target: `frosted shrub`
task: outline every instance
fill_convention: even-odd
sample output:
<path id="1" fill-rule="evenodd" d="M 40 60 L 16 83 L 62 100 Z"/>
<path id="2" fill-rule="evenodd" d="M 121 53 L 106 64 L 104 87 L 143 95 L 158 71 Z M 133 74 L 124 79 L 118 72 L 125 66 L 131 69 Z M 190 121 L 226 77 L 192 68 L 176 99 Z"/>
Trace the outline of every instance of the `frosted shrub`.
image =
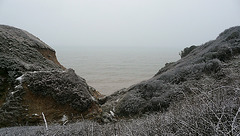
<path id="1" fill-rule="evenodd" d="M 121 136 L 128 136 L 151 135 L 185 135 L 236 135 L 240 134 L 240 105 L 239 101 L 240 94 L 240 90 L 237 86 L 235 87 L 225 86 L 221 86 L 216 88 L 209 91 L 204 91 L 210 89 L 206 87 L 202 90 L 194 88 L 190 88 L 194 96 L 187 96 L 186 99 L 178 103 L 172 104 L 166 112 L 162 113 L 158 113 L 147 115 L 147 114 L 140 118 L 129 120 L 121 120 L 115 123 L 110 123 L 101 125 L 93 121 L 84 121 L 72 124 L 64 125 L 53 125 L 49 126 L 48 135 L 87 135 L 112 136 L 116 135 Z M 0 135 L 8 134 L 11 135 L 47 135 L 46 130 L 41 126 L 37 127 L 19 127 L 4 129 L 0 129 Z"/>

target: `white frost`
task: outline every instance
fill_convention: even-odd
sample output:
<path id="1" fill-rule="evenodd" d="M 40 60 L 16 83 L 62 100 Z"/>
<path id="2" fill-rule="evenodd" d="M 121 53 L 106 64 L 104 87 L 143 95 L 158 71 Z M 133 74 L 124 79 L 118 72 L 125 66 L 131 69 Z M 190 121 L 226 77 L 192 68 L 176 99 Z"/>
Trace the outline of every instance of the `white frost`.
<path id="1" fill-rule="evenodd" d="M 34 114 L 31 115 L 33 116 L 40 116 L 36 113 Z"/>
<path id="2" fill-rule="evenodd" d="M 23 87 L 22 86 L 22 82 L 24 77 L 24 73 L 23 75 L 15 79 L 20 82 L 20 84 L 16 86 L 15 85 L 15 89 L 22 89 Z M 14 91 L 16 92 L 11 92 L 12 95 L 18 91 Z"/>
<path id="3" fill-rule="evenodd" d="M 91 97 L 93 101 L 96 101 L 94 97 L 92 95 Z"/>
<path id="4" fill-rule="evenodd" d="M 61 120 L 63 122 L 67 121 L 68 119 L 69 118 L 65 115 L 64 114 Z"/>
<path id="5" fill-rule="evenodd" d="M 19 81 L 21 84 L 24 76 L 24 75 L 23 73 L 23 75 L 15 79 L 18 81 Z"/>
<path id="6" fill-rule="evenodd" d="M 11 92 L 11 95 L 14 95 L 17 91 L 18 93 L 18 90 L 16 91 Z"/>
<path id="7" fill-rule="evenodd" d="M 20 85 L 15 86 L 15 89 L 22 89 L 21 83 Z"/>
<path id="8" fill-rule="evenodd" d="M 114 118 L 114 112 L 112 111 L 110 111 L 110 113 Z"/>

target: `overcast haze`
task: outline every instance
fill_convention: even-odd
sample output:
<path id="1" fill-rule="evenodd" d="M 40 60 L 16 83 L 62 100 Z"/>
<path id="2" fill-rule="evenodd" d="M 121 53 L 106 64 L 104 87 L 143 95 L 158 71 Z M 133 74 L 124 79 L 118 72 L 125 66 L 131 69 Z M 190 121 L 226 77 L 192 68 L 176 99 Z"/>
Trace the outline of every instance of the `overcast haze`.
<path id="1" fill-rule="evenodd" d="M 58 48 L 64 46 L 117 46 L 121 47 L 126 46 L 147 46 L 168 47 L 177 49 L 181 49 L 192 44 L 201 44 L 215 38 L 223 30 L 240 24 L 240 0 L 0 0 L 0 24 L 4 24 L 14 26 L 26 30 L 35 35 L 54 48 Z"/>

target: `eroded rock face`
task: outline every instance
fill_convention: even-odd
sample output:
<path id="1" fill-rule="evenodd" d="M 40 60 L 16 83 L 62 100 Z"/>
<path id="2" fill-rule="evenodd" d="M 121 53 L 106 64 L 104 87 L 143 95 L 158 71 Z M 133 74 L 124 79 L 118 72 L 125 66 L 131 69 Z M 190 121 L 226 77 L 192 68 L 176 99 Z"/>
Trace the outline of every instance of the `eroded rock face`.
<path id="1" fill-rule="evenodd" d="M 227 73 L 226 71 L 222 70 L 224 66 L 229 64 L 233 59 L 239 58 L 240 50 L 240 26 L 236 27 L 233 27 L 224 31 L 214 40 L 197 47 L 193 50 L 186 56 L 176 62 L 166 64 L 164 68 L 160 69 L 158 73 L 152 78 L 146 81 L 142 82 L 127 89 L 126 93 L 121 98 L 117 104 L 115 108 L 116 112 L 119 116 L 126 116 L 140 114 L 146 112 L 160 110 L 166 110 L 172 102 L 176 102 L 179 100 L 183 99 L 185 95 L 190 93 L 189 86 L 194 87 L 193 84 L 198 83 L 205 82 L 205 79 L 211 79 L 212 82 L 219 82 L 225 80 Z M 211 85 L 211 83 L 207 81 L 206 85 Z"/>
<path id="2" fill-rule="evenodd" d="M 24 80 L 22 81 L 27 84 L 27 88 L 33 92 L 34 94 L 46 96 L 51 96 L 57 103 L 64 104 L 68 104 L 76 110 L 81 112 L 85 111 L 90 107 L 93 102 L 93 98 L 91 98 L 91 96 L 88 90 L 88 86 L 83 78 L 79 77 L 75 73 L 72 69 L 69 69 L 65 71 L 39 71 L 28 73 L 27 73 L 23 76 Z"/>
<path id="3" fill-rule="evenodd" d="M 12 78 L 16 78 L 23 74 L 24 72 L 28 71 L 49 70 L 62 70 L 61 66 L 50 59 L 48 58 L 52 58 L 56 59 L 55 52 L 54 50 L 34 36 L 25 31 L 12 27 L 8 26 L 0 25 L 0 53 L 1 51 L 0 58 L 0 68 L 8 72 L 9 74 Z M 49 52 L 49 56 L 48 57 L 37 50 L 45 50 Z"/>
<path id="4" fill-rule="evenodd" d="M 45 115 L 49 123 L 61 121 L 63 117 L 68 118 L 68 120 L 76 120 L 86 115 L 90 112 L 98 112 L 98 106 L 95 101 L 91 89 L 87 84 L 84 79 L 76 75 L 73 69 L 66 69 L 58 62 L 53 49 L 36 37 L 26 31 L 16 28 L 4 25 L 0 25 L 0 121 L 0 127 L 23 125 L 35 125 L 44 121 L 43 120 L 41 115 L 42 111 Z"/>

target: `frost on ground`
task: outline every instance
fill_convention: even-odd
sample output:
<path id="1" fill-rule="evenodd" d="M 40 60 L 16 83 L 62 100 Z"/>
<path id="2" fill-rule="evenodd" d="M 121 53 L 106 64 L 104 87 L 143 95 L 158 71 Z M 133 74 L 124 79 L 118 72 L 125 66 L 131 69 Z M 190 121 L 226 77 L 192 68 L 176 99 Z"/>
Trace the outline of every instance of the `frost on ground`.
<path id="1" fill-rule="evenodd" d="M 229 87 L 231 86 L 223 86 L 207 91 L 205 90 L 211 89 L 206 86 L 201 89 L 190 88 L 195 95 L 187 98 L 180 103 L 176 103 L 172 104 L 167 112 L 162 113 L 158 112 L 148 115 L 144 115 L 140 118 L 129 120 L 121 120 L 118 122 L 105 124 L 101 125 L 93 121 L 85 120 L 81 122 L 70 124 L 65 125 L 61 125 L 57 124 L 48 126 L 48 130 L 43 126 L 16 127 L 8 128 L 4 128 L 0 129 L 0 135 L 33 135 L 31 136 L 50 135 L 60 136 L 63 135 L 81 135 L 116 136 L 124 136 L 155 135 L 187 135 L 236 135 L 240 134 L 240 110 L 239 99 L 240 97 L 239 86 Z"/>
<path id="2" fill-rule="evenodd" d="M 187 94 L 189 90 L 189 86 L 185 83 L 197 84 L 201 80 L 210 78 L 212 81 L 221 82 L 225 80 L 228 81 L 223 83 L 222 85 L 231 85 L 230 81 L 235 80 L 239 80 L 239 77 L 234 78 L 234 74 L 239 75 L 239 63 L 232 65 L 231 62 L 239 59 L 240 51 L 240 27 L 238 26 L 227 29 L 223 32 L 214 40 L 208 42 L 202 45 L 192 48 L 185 48 L 182 53 L 184 54 L 181 59 L 175 62 L 165 64 L 165 67 L 161 68 L 158 72 L 154 77 L 150 79 L 129 87 L 126 92 L 121 98 L 115 105 L 116 111 L 114 113 L 123 116 L 132 116 L 143 113 L 151 111 L 160 111 L 167 110 L 171 103 L 184 99 L 183 93 Z M 228 68 L 230 69 L 236 67 L 236 69 L 234 72 L 226 70 Z M 209 82 L 205 85 L 212 85 Z"/>
<path id="3" fill-rule="evenodd" d="M 240 76 L 239 72 L 240 62 L 240 27 L 233 27 L 226 30 L 217 37 L 217 39 L 191 49 L 187 49 L 182 52 L 182 59 L 176 62 L 168 63 L 152 78 L 148 80 L 132 86 L 126 89 L 119 90 L 110 96 L 99 99 L 97 93 L 89 87 L 84 79 L 75 74 L 74 70 L 70 69 L 62 72 L 64 68 L 57 62 L 54 51 L 50 49 L 46 50 L 47 46 L 34 44 L 39 42 L 26 41 L 30 46 L 16 39 L 20 30 L 5 26 L 0 26 L 0 45 L 0 74 L 0 85 L 3 84 L 4 96 L 0 102 L 0 127 L 27 125 L 35 125 L 42 122 L 46 126 L 37 126 L 4 128 L 0 129 L 0 135 L 90 135 L 108 135 L 106 136 L 121 135 L 184 135 L 240 135 Z M 79 112 L 89 112 L 89 118 L 98 116 L 106 124 L 99 124 L 93 121 L 85 120 L 75 123 L 67 124 L 71 117 L 74 119 L 81 119 Z M 13 35 L 9 33 L 8 29 L 15 30 Z M 18 86 L 19 82 L 23 85 L 23 90 Z M 60 124 L 52 124 L 57 121 L 61 121 Z M 76 116 L 72 117 L 72 113 L 77 113 Z M 19 76 L 24 75 L 24 81 Z M 61 107 L 66 104 L 68 107 Z M 21 35 L 26 38 L 26 34 Z M 6 40 L 6 36 L 11 37 Z M 52 54 L 49 59 L 49 53 Z M 51 97 L 46 99 L 47 95 Z M 42 112 L 42 118 L 39 116 Z M 45 47 L 40 49 L 37 47 Z"/>
<path id="4" fill-rule="evenodd" d="M 4 25 L 0 25 L 0 127 L 6 127 L 26 125 L 37 125 L 44 122 L 41 118 L 41 112 L 44 112 L 49 122 L 60 122 L 63 115 L 68 116 L 68 120 L 76 122 L 81 117 L 82 112 L 86 113 L 82 116 L 87 116 L 88 114 L 93 115 L 93 111 L 98 115 L 99 106 L 96 104 L 94 92 L 90 91 L 89 87 L 84 79 L 75 74 L 74 70 L 64 68 L 57 60 L 55 51 L 49 46 L 33 35 L 23 30 L 9 26 Z"/>
<path id="5" fill-rule="evenodd" d="M 18 81 L 19 81 L 21 84 L 24 76 L 24 75 L 23 73 L 23 75 L 15 79 Z"/>

